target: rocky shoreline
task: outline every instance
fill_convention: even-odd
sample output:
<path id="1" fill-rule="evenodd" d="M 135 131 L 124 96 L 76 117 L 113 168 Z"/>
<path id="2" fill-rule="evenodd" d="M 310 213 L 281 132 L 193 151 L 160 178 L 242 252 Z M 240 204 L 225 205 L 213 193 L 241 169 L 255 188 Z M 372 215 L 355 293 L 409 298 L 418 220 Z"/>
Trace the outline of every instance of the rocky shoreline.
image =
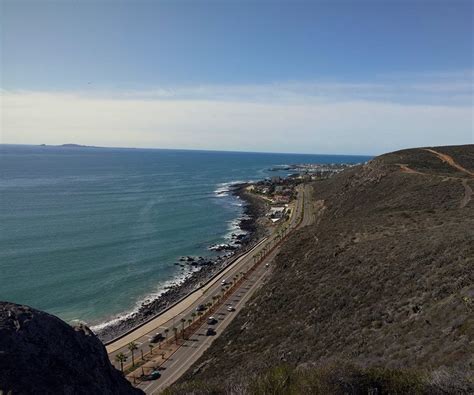
<path id="1" fill-rule="evenodd" d="M 100 329 L 94 331 L 101 341 L 106 343 L 140 325 L 153 317 L 193 291 L 230 263 L 232 257 L 251 247 L 268 231 L 259 219 L 265 215 L 267 209 L 266 204 L 263 200 L 247 192 L 248 183 L 232 185 L 230 192 L 245 203 L 243 216 L 240 220 L 239 227 L 244 233 L 240 234 L 233 234 L 231 242 L 215 246 L 209 246 L 212 250 L 224 253 L 216 257 L 194 257 L 184 256 L 175 264 L 181 266 L 184 271 L 187 267 L 191 272 L 184 280 L 171 286 L 157 298 L 148 302 L 143 302 L 138 311 L 115 321 Z"/>

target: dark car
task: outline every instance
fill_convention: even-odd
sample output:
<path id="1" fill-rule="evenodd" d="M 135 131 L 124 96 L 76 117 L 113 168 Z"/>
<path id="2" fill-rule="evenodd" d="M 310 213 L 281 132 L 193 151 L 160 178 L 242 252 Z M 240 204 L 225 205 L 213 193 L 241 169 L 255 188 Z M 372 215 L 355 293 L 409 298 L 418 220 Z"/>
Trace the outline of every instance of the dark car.
<path id="1" fill-rule="evenodd" d="M 155 380 L 161 377 L 161 373 L 159 371 L 155 370 L 148 375 L 144 375 L 140 378 L 144 381 L 148 381 Z"/>
<path id="2" fill-rule="evenodd" d="M 207 328 L 206 332 L 206 336 L 212 336 L 216 334 L 215 330 L 212 328 Z"/>
<path id="3" fill-rule="evenodd" d="M 218 322 L 216 318 L 212 316 L 207 319 L 207 324 L 210 325 L 214 325 Z"/>
<path id="4" fill-rule="evenodd" d="M 202 304 L 201 304 L 196 307 L 196 311 L 200 312 L 205 310 L 206 309 L 204 305 Z"/>
<path id="5" fill-rule="evenodd" d="M 153 343 L 157 343 L 160 342 L 164 340 L 164 335 L 163 337 L 162 333 L 157 333 L 151 338 L 151 342 Z"/>

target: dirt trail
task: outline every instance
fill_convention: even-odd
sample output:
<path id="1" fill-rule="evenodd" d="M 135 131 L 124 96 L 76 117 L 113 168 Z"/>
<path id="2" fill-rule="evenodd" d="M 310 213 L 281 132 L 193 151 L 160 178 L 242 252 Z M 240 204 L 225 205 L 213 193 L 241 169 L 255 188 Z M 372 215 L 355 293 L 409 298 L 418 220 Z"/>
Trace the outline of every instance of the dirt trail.
<path id="1" fill-rule="evenodd" d="M 457 170 L 467 174 L 474 178 L 474 173 L 455 162 L 453 158 L 447 154 L 443 154 L 434 150 L 430 149 L 424 149 L 437 156 L 441 160 L 449 165 L 453 167 Z M 468 179 L 463 179 L 462 184 L 464 188 L 464 195 L 460 202 L 460 208 L 464 208 L 471 200 L 473 191 L 468 183 Z M 425 173 L 423 173 L 410 168 L 407 164 L 397 164 L 400 168 L 401 172 L 411 174 L 428 175 Z M 445 179 L 454 179 L 459 180 L 459 177 L 448 177 Z"/>
<path id="2" fill-rule="evenodd" d="M 454 161 L 454 159 L 450 156 L 431 149 L 425 149 L 425 151 L 431 152 L 444 162 L 454 168 L 469 175 L 474 178 L 474 172 L 471 171 L 463 167 Z"/>
<path id="3" fill-rule="evenodd" d="M 472 188 L 468 185 L 468 181 L 469 180 L 465 179 L 462 181 L 462 185 L 463 185 L 465 189 L 465 193 L 463 198 L 460 203 L 460 208 L 462 208 L 466 206 L 470 201 L 473 193 Z"/>
<path id="4" fill-rule="evenodd" d="M 430 149 L 424 149 L 427 151 L 435 155 L 441 160 L 457 170 L 469 175 L 470 177 L 474 178 L 474 172 L 471 171 L 456 163 L 454 159 L 450 155 L 444 154 L 434 150 Z M 465 192 L 463 197 L 460 203 L 460 208 L 464 208 L 470 201 L 472 197 L 472 193 L 473 193 L 472 189 L 469 185 L 467 179 L 463 179 L 462 182 Z"/>
<path id="5" fill-rule="evenodd" d="M 403 173 L 416 174 L 425 175 L 425 174 L 418 171 L 412 169 L 407 166 L 409 165 L 403 164 L 398 164 L 398 165 Z"/>

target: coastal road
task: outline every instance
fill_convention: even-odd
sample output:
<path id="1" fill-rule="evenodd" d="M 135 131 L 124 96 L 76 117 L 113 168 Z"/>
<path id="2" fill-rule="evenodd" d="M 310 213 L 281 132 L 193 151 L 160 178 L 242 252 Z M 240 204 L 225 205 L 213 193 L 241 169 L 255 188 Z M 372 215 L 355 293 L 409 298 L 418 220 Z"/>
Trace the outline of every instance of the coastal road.
<path id="1" fill-rule="evenodd" d="M 260 286 L 271 271 L 262 263 L 249 277 L 213 315 L 217 319 L 217 323 L 212 326 L 216 334 L 213 336 L 206 336 L 206 329 L 211 326 L 204 322 L 196 332 L 168 359 L 160 366 L 162 376 L 158 380 L 140 383 L 138 387 L 148 394 L 158 394 L 164 389 L 172 384 L 184 374 L 198 359 L 211 344 L 216 337 L 221 334 L 243 307 L 253 294 Z M 269 262 L 277 255 L 278 250 L 274 250 L 267 258 Z M 233 306 L 236 311 L 230 312 L 227 310 L 228 306 Z"/>
<path id="2" fill-rule="evenodd" d="M 148 394 L 157 394 L 180 378 L 204 352 L 211 344 L 214 339 L 221 334 L 271 272 L 271 263 L 279 252 L 279 246 L 272 250 L 260 264 L 233 291 L 226 301 L 212 314 L 218 322 L 211 326 L 206 322 L 202 323 L 199 328 L 174 351 L 172 355 L 160 364 L 160 371 L 162 375 L 158 380 L 142 382 L 137 386 Z M 289 222 L 289 228 L 293 228 L 309 225 L 314 219 L 313 203 L 310 198 L 310 187 L 300 189 L 293 214 Z M 210 326 L 215 330 L 215 336 L 206 336 L 206 331 Z M 273 234 L 264 244 L 268 243 L 277 235 Z M 229 306 L 233 307 L 236 311 L 228 311 Z"/>
<path id="3" fill-rule="evenodd" d="M 115 358 L 118 353 L 124 354 L 128 358 L 124 365 L 125 370 L 130 367 L 132 360 L 128 344 L 133 341 L 138 349 L 134 351 L 136 363 L 141 359 L 142 354 L 151 361 L 144 365 L 144 372 L 148 374 L 150 366 L 159 367 L 163 376 L 158 380 L 139 384 L 140 388 L 145 389 L 147 393 L 155 393 L 174 382 L 204 351 L 210 344 L 215 337 L 219 335 L 245 303 L 269 272 L 266 264 L 270 262 L 278 252 L 278 248 L 271 249 L 277 244 L 281 236 L 277 230 L 270 236 L 262 240 L 248 252 L 238 258 L 221 273 L 202 288 L 192 293 L 170 309 L 149 322 L 107 346 L 107 350 L 112 363 L 118 368 L 120 367 Z M 170 337 L 174 336 L 173 328 L 181 329 L 196 319 L 196 308 L 200 305 L 215 304 L 218 296 L 223 297 L 222 281 L 224 278 L 228 283 L 239 281 L 239 285 L 233 287 L 231 295 L 227 292 L 226 299 L 213 314 L 218 322 L 214 325 L 217 335 L 205 337 L 204 333 L 208 327 L 205 323 L 188 339 L 184 342 L 160 349 L 157 345 L 150 356 L 150 341 L 154 334 L 159 332 Z M 291 217 L 285 226 L 289 229 L 308 224 L 312 219 L 311 201 L 308 197 L 311 188 L 300 186 L 298 190 L 298 196 L 294 204 Z M 261 257 L 265 252 L 267 256 L 254 270 L 257 255 Z M 156 360 L 158 354 L 165 353 L 163 360 Z M 230 304 L 235 308 L 234 312 L 227 311 Z M 139 376 L 141 368 L 131 374 Z"/>

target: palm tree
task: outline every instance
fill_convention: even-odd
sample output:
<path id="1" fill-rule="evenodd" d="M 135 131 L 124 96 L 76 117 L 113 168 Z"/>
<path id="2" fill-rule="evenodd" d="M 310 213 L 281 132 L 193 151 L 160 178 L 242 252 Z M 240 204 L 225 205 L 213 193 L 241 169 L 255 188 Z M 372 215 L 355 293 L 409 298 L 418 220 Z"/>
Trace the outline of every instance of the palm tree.
<path id="1" fill-rule="evenodd" d="M 165 334 L 165 338 L 166 340 L 169 330 L 167 327 L 164 331 Z"/>
<path id="2" fill-rule="evenodd" d="M 175 341 L 177 345 L 178 343 L 178 328 L 174 327 L 173 326 L 174 337 L 175 335 Z"/>
<path id="3" fill-rule="evenodd" d="M 187 321 L 188 325 L 188 327 L 192 324 L 193 320 L 192 319 L 188 319 Z"/>
<path id="4" fill-rule="evenodd" d="M 182 318 L 180 319 L 182 320 L 180 320 L 182 324 L 182 332 L 184 332 L 184 325 L 186 321 L 186 319 Z"/>
<path id="5" fill-rule="evenodd" d="M 128 348 L 131 352 L 132 356 L 132 366 L 135 366 L 134 359 L 134 351 L 138 349 L 138 347 L 135 342 L 134 343 L 133 341 L 128 344 Z"/>
<path id="6" fill-rule="evenodd" d="M 150 343 L 151 344 L 148 344 L 149 349 L 150 347 L 150 355 L 153 355 L 153 349 L 154 347 L 152 343 Z"/>
<path id="7" fill-rule="evenodd" d="M 191 314 L 192 317 L 193 322 L 196 316 L 196 313 L 194 312 Z"/>
<path id="8" fill-rule="evenodd" d="M 115 360 L 120 363 L 122 374 L 123 372 L 123 365 L 127 360 L 127 356 L 121 352 L 115 356 Z"/>

